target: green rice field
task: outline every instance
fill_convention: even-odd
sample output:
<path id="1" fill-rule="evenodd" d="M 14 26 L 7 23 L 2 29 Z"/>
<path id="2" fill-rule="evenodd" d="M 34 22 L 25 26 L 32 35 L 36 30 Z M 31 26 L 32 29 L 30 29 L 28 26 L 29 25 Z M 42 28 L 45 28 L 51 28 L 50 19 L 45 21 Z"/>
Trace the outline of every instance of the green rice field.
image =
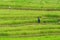
<path id="1" fill-rule="evenodd" d="M 9 6 L 17 8 L 39 8 L 37 9 L 42 8 L 60 8 L 60 0 L 48 0 L 50 1 L 46 0 L 0 0 L 0 7 L 9 7 Z"/>
<path id="2" fill-rule="evenodd" d="M 54 11 L 57 9 L 59 9 L 60 10 L 60 0 L 0 0 L 0 40 L 60 40 L 60 11 L 56 10 L 58 11 Z M 46 9 L 44 8 L 49 9 L 49 11 L 45 10 L 46 11 L 42 10 L 38 10 L 40 9 L 42 9 L 40 8 Z M 40 23 L 38 23 L 38 16 L 40 19 Z M 52 11 L 52 9 L 56 9 L 54 10 Z"/>

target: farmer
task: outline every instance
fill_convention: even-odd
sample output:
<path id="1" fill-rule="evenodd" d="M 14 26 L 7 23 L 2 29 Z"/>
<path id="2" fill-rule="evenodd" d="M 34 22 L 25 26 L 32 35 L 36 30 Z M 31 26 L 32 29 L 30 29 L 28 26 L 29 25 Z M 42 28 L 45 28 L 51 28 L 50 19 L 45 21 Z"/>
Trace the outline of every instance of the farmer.
<path id="1" fill-rule="evenodd" d="M 40 23 L 40 17 L 38 17 L 38 23 Z"/>

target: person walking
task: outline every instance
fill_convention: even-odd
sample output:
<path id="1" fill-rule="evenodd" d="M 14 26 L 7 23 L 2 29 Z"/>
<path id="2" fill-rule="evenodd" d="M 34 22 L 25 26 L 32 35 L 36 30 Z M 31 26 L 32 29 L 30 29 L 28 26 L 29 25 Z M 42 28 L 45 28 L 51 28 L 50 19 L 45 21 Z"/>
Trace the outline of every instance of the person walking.
<path id="1" fill-rule="evenodd" d="M 41 21 L 39 16 L 38 19 L 38 23 L 42 22 Z"/>

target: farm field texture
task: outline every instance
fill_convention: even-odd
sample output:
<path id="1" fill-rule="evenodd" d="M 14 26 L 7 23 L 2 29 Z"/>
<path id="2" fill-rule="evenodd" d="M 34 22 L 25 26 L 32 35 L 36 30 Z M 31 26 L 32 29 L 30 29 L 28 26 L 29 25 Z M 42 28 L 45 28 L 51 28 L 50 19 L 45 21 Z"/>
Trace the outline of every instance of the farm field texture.
<path id="1" fill-rule="evenodd" d="M 60 0 L 0 0 L 0 40 L 60 40 L 60 11 L 57 11 L 59 10 L 60 10 Z M 44 10 L 46 11 L 42 10 L 38 10 L 42 8 L 45 9 L 45 8 L 50 10 Z M 40 17 L 40 21 L 42 22 L 38 23 L 38 17 Z M 51 9 L 55 9 L 55 10 L 52 11 Z M 58 10 L 56 11 L 55 11 L 57 8 Z"/>
<path id="2" fill-rule="evenodd" d="M 10 39 L 17 40 L 21 40 L 19 39 L 24 40 L 35 40 L 33 39 L 38 40 L 40 40 L 41 38 L 41 40 L 46 39 L 44 40 L 48 39 L 48 40 L 52 39 L 52 40 L 56 39 L 57 40 L 58 39 L 59 40 L 60 32 L 60 24 L 59 26 L 60 23 L 59 22 L 60 18 L 59 20 L 60 16 L 60 11 L 42 11 L 28 10 L 19 10 L 5 9 L 0 9 L 0 39 L 3 40 L 9 40 L 7 39 L 12 40 Z M 41 19 L 41 23 L 39 24 L 37 21 L 37 19 L 38 15 Z M 53 35 L 53 36 L 52 37 L 52 35 Z M 42 39 L 42 38 L 43 38 L 44 39 Z"/>
<path id="3" fill-rule="evenodd" d="M 5 8 L 9 7 L 10 5 L 13 9 L 14 7 L 17 8 L 38 8 L 36 9 L 45 8 L 58 8 L 59 10 L 60 6 L 60 0 L 48 0 L 50 1 L 46 0 L 0 0 L 0 7 Z"/>
<path id="4" fill-rule="evenodd" d="M 60 18 L 59 20 L 60 16 L 60 11 L 38 11 L 26 10 L 17 10 L 5 9 L 0 9 L 0 22 L 1 20 L 0 24 L 19 24 L 32 23 L 37 23 L 37 17 L 40 17 L 41 19 L 41 23 L 45 23 L 43 22 L 48 23 L 52 23 L 50 22 L 55 23 L 59 23 Z M 52 14 L 51 15 L 51 13 L 52 13 Z"/>

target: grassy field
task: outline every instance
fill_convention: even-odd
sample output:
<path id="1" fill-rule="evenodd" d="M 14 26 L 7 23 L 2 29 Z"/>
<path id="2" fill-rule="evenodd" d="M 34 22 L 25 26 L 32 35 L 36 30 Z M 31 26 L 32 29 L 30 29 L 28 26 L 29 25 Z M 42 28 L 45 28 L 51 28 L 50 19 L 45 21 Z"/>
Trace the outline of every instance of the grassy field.
<path id="1" fill-rule="evenodd" d="M 60 16 L 60 11 L 38 11 L 26 10 L 13 10 L 9 9 L 11 10 L 7 9 L 2 10 L 4 9 L 0 9 L 0 22 L 1 20 L 0 24 L 16 24 L 29 23 L 37 23 L 37 17 L 40 17 L 41 19 L 41 23 L 45 22 L 46 23 L 51 23 L 49 22 L 55 23 L 59 23 L 60 18 L 59 20 Z M 24 12 L 23 13 L 23 11 L 24 11 Z M 51 15 L 51 13 L 52 13 L 52 14 Z"/>
<path id="2" fill-rule="evenodd" d="M 60 11 L 42 11 L 28 10 L 16 10 L 12 9 L 14 10 L 10 9 L 0 9 L 0 40 L 12 40 L 10 39 L 17 40 L 60 40 L 59 36 L 60 38 L 60 24 L 59 26 L 60 22 L 59 19 L 60 21 Z M 41 22 L 40 25 L 37 21 L 37 17 L 40 17 L 41 18 Z"/>
<path id="3" fill-rule="evenodd" d="M 27 37 L 23 38 L 5 38 L 7 37 L 3 38 L 0 38 L 0 40 L 12 40 L 10 39 L 17 40 L 60 40 L 60 36 L 43 36 L 41 37 L 31 37 L 25 38 Z"/>
<path id="4" fill-rule="evenodd" d="M 46 0 L 0 0 L 0 7 L 9 7 L 9 6 L 13 7 L 22 8 L 39 8 L 37 9 L 42 8 L 60 8 L 59 4 L 60 6 L 60 0 L 48 0 L 50 1 Z"/>
<path id="5" fill-rule="evenodd" d="M 0 0 L 0 40 L 60 40 L 60 11 L 57 11 L 59 10 L 60 10 L 60 0 Z M 38 17 L 40 17 L 41 22 L 39 24 L 38 21 Z M 44 10 L 39 10 L 42 8 Z M 47 7 L 48 10 L 46 10 Z M 58 10 L 56 11 L 55 12 L 56 9 Z M 54 9 L 55 9 L 55 10 L 51 10 Z"/>

